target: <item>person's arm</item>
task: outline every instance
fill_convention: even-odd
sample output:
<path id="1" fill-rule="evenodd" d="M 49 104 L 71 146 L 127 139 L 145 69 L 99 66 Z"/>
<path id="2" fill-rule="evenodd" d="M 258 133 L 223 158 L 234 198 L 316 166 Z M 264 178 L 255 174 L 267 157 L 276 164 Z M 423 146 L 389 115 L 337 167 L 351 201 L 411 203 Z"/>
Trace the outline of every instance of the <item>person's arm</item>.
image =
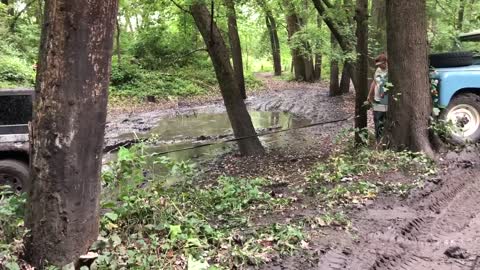
<path id="1" fill-rule="evenodd" d="M 376 83 L 375 80 L 373 80 L 370 86 L 370 88 L 367 100 L 368 100 L 368 102 L 372 103 L 374 100 L 374 95 Z"/>

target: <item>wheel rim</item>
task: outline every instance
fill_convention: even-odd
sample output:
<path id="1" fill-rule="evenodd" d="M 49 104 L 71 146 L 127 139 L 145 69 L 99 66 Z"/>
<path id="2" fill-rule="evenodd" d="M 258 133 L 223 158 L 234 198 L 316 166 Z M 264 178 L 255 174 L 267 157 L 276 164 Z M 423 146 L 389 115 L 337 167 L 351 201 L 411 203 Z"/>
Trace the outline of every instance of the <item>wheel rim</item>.
<path id="1" fill-rule="evenodd" d="M 23 190 L 23 184 L 21 180 L 17 177 L 13 175 L 3 173 L 0 173 L 0 186 L 4 186 L 6 185 L 11 186 L 14 191 L 17 192 L 22 192 Z"/>
<path id="2" fill-rule="evenodd" d="M 455 135 L 460 137 L 467 138 L 473 135 L 479 129 L 480 121 L 480 114 L 473 106 L 466 104 L 459 104 L 450 110 L 447 116 L 447 120 L 452 122 L 454 124 L 454 128 L 452 132 Z"/>

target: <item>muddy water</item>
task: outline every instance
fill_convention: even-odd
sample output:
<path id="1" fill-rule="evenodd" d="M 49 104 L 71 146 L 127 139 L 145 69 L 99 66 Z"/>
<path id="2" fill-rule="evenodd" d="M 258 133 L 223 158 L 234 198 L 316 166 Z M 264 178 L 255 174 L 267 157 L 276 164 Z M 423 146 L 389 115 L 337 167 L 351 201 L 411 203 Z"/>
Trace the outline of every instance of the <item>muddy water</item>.
<path id="1" fill-rule="evenodd" d="M 118 140 L 127 140 L 135 138 L 154 138 L 156 143 L 147 145 L 147 153 L 158 153 L 171 152 L 163 155 L 177 162 L 186 161 L 190 160 L 196 162 L 201 162 L 207 160 L 211 160 L 226 152 L 233 150 L 236 144 L 234 142 L 214 144 L 208 146 L 185 150 L 181 149 L 189 148 L 213 142 L 220 142 L 228 138 L 233 138 L 232 131 L 228 117 L 226 113 L 207 113 L 201 114 L 185 115 L 161 119 L 152 129 L 145 133 L 127 133 L 119 136 Z M 270 130 L 285 130 L 306 125 L 312 122 L 305 119 L 288 113 L 280 112 L 264 112 L 254 111 L 250 113 L 252 120 L 254 126 L 259 133 L 266 132 Z M 293 131 L 286 133 L 278 133 L 259 137 L 265 147 L 271 148 L 282 147 L 286 145 L 292 140 L 298 140 L 299 133 Z M 111 160 L 115 158 L 115 155 L 109 155 L 106 160 Z"/>

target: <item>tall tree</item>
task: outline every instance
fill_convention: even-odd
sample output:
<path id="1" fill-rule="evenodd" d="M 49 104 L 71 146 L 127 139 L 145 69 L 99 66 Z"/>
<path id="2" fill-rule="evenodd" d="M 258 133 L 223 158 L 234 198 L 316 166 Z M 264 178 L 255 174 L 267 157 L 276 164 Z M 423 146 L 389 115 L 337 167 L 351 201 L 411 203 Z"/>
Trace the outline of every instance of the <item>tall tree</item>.
<path id="1" fill-rule="evenodd" d="M 99 227 L 99 213 L 100 175 L 107 108 L 107 100 L 114 29 L 118 5 L 117 0 L 47 0 L 45 7 L 45 23 L 43 27 L 36 90 L 35 110 L 31 135 L 31 170 L 33 178 L 32 187 L 28 195 L 26 225 L 29 231 L 25 239 L 25 257 L 32 265 L 41 269 L 46 263 L 63 266 L 74 261 L 81 255 L 86 253 L 93 242 L 97 239 Z"/>
<path id="2" fill-rule="evenodd" d="M 315 81 L 321 80 L 322 74 L 322 55 L 320 51 L 317 51 L 315 54 L 314 76 L 314 78 Z M 322 27 L 322 19 L 321 17 L 317 15 L 317 23 L 318 31 L 321 31 Z"/>
<path id="3" fill-rule="evenodd" d="M 278 34 L 277 23 L 275 18 L 270 8 L 265 0 L 258 0 L 258 2 L 265 14 L 266 24 L 270 39 L 272 54 L 274 70 L 274 76 L 281 76 L 282 72 L 281 59 L 281 52 L 279 39 Z"/>
<path id="4" fill-rule="evenodd" d="M 340 92 L 343 94 L 349 93 L 350 89 L 351 81 L 348 65 L 349 65 L 349 61 L 345 61 L 343 67 L 340 83 Z"/>
<path id="5" fill-rule="evenodd" d="M 357 131 L 355 134 L 355 139 L 356 143 L 362 143 L 361 133 L 363 129 L 367 127 L 367 109 L 364 105 L 364 103 L 367 99 L 368 93 L 368 0 L 356 0 L 356 11 L 355 18 L 357 26 L 356 31 L 357 43 L 356 47 L 357 55 L 356 67 L 357 75 L 357 86 L 355 89 L 356 98 L 355 113 L 355 127 Z"/>
<path id="6" fill-rule="evenodd" d="M 115 50 L 117 55 L 117 61 L 119 67 L 121 64 L 122 53 L 121 52 L 121 27 L 119 19 L 117 15 L 116 22 L 116 38 L 115 42 L 116 48 Z"/>
<path id="7" fill-rule="evenodd" d="M 376 55 L 387 51 L 387 45 L 386 22 L 387 17 L 386 14 L 386 0 L 372 0 L 371 17 L 371 23 L 373 32 L 372 35 L 373 40 L 375 40 L 379 47 L 372 49 L 374 49 L 373 53 Z"/>
<path id="8" fill-rule="evenodd" d="M 330 61 L 330 79 L 329 92 L 329 96 L 338 96 L 342 94 L 340 90 L 339 79 L 339 65 L 338 61 L 334 55 L 335 53 L 336 47 L 338 47 L 337 42 L 334 36 L 332 34 L 331 36 L 331 47 L 332 55 Z"/>
<path id="9" fill-rule="evenodd" d="M 389 65 L 389 79 L 394 87 L 390 94 L 389 109 L 387 115 L 386 138 L 391 147 L 399 150 L 408 149 L 414 151 L 421 151 L 433 157 L 433 152 L 428 133 L 429 121 L 432 109 L 432 101 L 429 89 L 428 54 L 427 33 L 426 0 L 413 0 L 405 1 L 387 0 L 387 26 Z"/>
<path id="10" fill-rule="evenodd" d="M 314 80 L 313 69 L 313 62 L 311 58 L 303 54 L 301 49 L 297 43 L 292 46 L 292 53 L 294 74 L 297 81 L 302 81 L 313 82 Z M 284 1 L 287 11 L 287 26 L 289 41 L 292 41 L 296 33 L 302 29 L 303 24 L 302 20 L 296 12 L 294 4 L 289 1 Z M 302 42 L 305 50 L 308 50 L 308 44 Z"/>
<path id="11" fill-rule="evenodd" d="M 349 38 L 342 30 L 340 25 L 336 21 L 334 17 L 331 16 L 332 12 L 326 12 L 336 8 L 330 1 L 326 0 L 312 0 L 313 3 L 320 16 L 321 16 L 337 42 L 339 46 L 344 53 L 350 53 L 355 50 L 355 44 L 354 39 Z M 349 64 L 347 67 L 353 83 L 355 90 L 358 86 L 357 73 L 355 70 L 357 65 L 353 64 Z"/>
<path id="12" fill-rule="evenodd" d="M 238 144 L 241 154 L 246 155 L 252 155 L 263 154 L 264 150 L 258 138 L 250 117 L 243 99 L 242 100 L 240 89 L 235 78 L 234 72 L 229 60 L 229 54 L 228 49 L 217 25 L 212 19 L 213 17 L 203 2 L 197 1 L 190 6 L 190 11 L 203 38 L 214 67 L 229 118 L 236 138 L 239 138 Z"/>
<path id="13" fill-rule="evenodd" d="M 235 76 L 241 92 L 242 98 L 247 99 L 243 65 L 242 52 L 240 39 L 238 31 L 236 13 L 234 0 L 224 0 L 225 4 L 227 8 L 228 16 L 228 32 L 233 61 L 233 65 Z"/>

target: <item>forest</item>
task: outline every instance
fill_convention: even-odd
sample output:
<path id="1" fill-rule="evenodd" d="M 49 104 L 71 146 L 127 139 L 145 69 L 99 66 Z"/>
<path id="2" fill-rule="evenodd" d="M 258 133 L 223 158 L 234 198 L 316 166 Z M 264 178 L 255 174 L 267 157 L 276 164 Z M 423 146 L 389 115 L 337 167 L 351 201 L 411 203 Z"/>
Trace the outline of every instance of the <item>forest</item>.
<path id="1" fill-rule="evenodd" d="M 480 269 L 478 242 L 480 235 L 480 160 L 478 146 L 480 131 L 480 2 L 471 0 L 76 0 L 0 0 L 0 270 L 35 269 L 319 269 L 323 270 L 346 269 Z"/>

